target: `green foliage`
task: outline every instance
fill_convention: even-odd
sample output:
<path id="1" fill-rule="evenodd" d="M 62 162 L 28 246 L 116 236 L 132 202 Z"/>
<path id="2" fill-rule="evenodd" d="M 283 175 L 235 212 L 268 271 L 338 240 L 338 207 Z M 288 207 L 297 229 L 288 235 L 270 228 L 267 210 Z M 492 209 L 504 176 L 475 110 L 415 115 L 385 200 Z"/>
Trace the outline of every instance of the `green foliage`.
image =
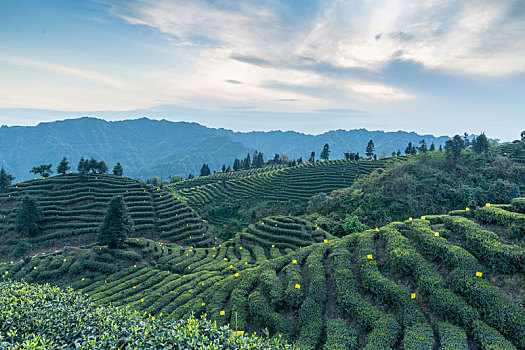
<path id="1" fill-rule="evenodd" d="M 149 349 L 171 348 L 192 349 L 252 349 L 256 348 L 275 349 L 285 349 L 291 347 L 279 339 L 258 338 L 254 336 L 235 336 L 228 327 L 220 327 L 215 323 L 192 317 L 181 320 L 169 320 L 149 315 L 145 313 L 133 312 L 125 308 L 103 307 L 97 306 L 83 295 L 70 289 L 63 290 L 47 285 L 40 286 L 23 283 L 6 281 L 0 283 L 0 313 L 2 320 L 0 327 L 0 344 L 1 348 L 42 349 L 50 350 L 59 349 Z"/>
<path id="2" fill-rule="evenodd" d="M 342 221 L 348 215 L 356 215 L 365 223 L 372 227 L 398 220 L 405 220 L 408 216 L 417 217 L 427 214 L 444 214 L 453 209 L 475 208 L 490 203 L 507 203 L 520 194 L 519 186 L 525 182 L 525 166 L 514 162 L 507 158 L 494 154 L 487 156 L 465 151 L 460 161 L 450 158 L 439 152 L 428 152 L 411 158 L 404 162 L 396 162 L 383 169 L 377 169 L 369 175 L 359 178 L 349 187 L 335 191 L 322 202 L 310 202 L 310 212 L 315 212 L 337 221 Z"/>
<path id="3" fill-rule="evenodd" d="M 42 210 L 34 197 L 24 196 L 20 202 L 19 206 L 16 213 L 15 229 L 18 234 L 22 237 L 35 237 L 41 232 L 40 223 L 43 218 Z"/>
<path id="4" fill-rule="evenodd" d="M 358 344 L 357 333 L 354 329 L 347 327 L 343 321 L 336 319 L 329 319 L 326 324 L 327 339 L 323 348 L 325 350 L 358 350 Z"/>
<path id="5" fill-rule="evenodd" d="M 62 175 L 66 174 L 68 170 L 70 170 L 71 166 L 70 168 L 69 163 L 66 157 L 64 156 L 57 167 L 57 173 Z"/>
<path id="6" fill-rule="evenodd" d="M 322 151 L 320 155 L 320 158 L 326 161 L 329 160 L 330 151 L 329 146 L 328 144 L 325 144 Z"/>
<path id="7" fill-rule="evenodd" d="M 7 188 L 15 178 L 15 177 L 10 174 L 2 167 L 0 171 L 0 190 L 3 190 Z"/>
<path id="8" fill-rule="evenodd" d="M 35 174 L 39 174 L 43 177 L 49 177 L 52 172 L 53 174 L 52 165 L 53 164 L 49 164 L 47 165 L 41 165 L 33 167 L 30 171 L 30 172 Z"/>
<path id="9" fill-rule="evenodd" d="M 343 225 L 343 229 L 346 234 L 354 233 L 358 232 L 362 232 L 369 229 L 370 228 L 366 225 L 360 222 L 358 217 L 354 215 L 355 216 L 346 215 L 345 222 Z"/>
<path id="10" fill-rule="evenodd" d="M 123 168 L 119 161 L 113 168 L 113 174 L 117 176 L 122 176 L 123 174 Z"/>
<path id="11" fill-rule="evenodd" d="M 371 140 L 370 139 L 367 145 L 365 153 L 367 157 L 371 159 L 374 155 L 375 151 L 375 146 L 373 141 Z"/>
<path id="12" fill-rule="evenodd" d="M 100 228 L 97 240 L 98 244 L 107 245 L 111 248 L 121 247 L 125 239 L 130 236 L 133 231 L 133 221 L 131 218 L 127 207 L 121 196 L 117 196 L 111 200 L 107 209 L 104 219 Z"/>
<path id="13" fill-rule="evenodd" d="M 439 335 L 440 345 L 441 343 L 440 350 L 469 350 L 466 332 L 462 329 L 450 323 L 446 322 L 437 322 L 437 331 Z"/>

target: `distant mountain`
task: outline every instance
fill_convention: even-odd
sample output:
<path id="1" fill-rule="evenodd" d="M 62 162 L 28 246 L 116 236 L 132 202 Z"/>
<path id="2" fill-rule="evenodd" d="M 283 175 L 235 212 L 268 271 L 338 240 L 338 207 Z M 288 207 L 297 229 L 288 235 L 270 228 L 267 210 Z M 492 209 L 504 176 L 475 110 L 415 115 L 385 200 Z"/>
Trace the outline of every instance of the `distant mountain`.
<path id="1" fill-rule="evenodd" d="M 234 158 L 245 157 L 247 153 L 257 150 L 264 153 L 266 160 L 276 153 L 284 153 L 293 158 L 303 157 L 307 159 L 313 150 L 318 158 L 325 142 L 330 145 L 332 159 L 343 158 L 343 152 L 350 150 L 364 155 L 366 145 L 370 139 L 374 140 L 377 155 L 387 155 L 399 149 L 403 152 L 409 141 L 416 144 L 423 138 L 429 146 L 433 141 L 437 147 L 447 140 L 447 136 L 437 137 L 401 131 L 394 132 L 368 131 L 364 129 L 331 131 L 318 135 L 311 135 L 290 131 L 250 132 L 244 133 L 223 129 L 213 129 L 194 123 L 161 120 L 139 119 L 109 122 L 101 119 L 86 117 L 38 124 L 37 126 L 1 126 L 0 131 L 0 163 L 20 181 L 31 178 L 29 171 L 35 165 L 52 163 L 55 167 L 63 155 L 68 158 L 74 171 L 81 156 L 105 161 L 111 169 L 116 162 L 120 162 L 124 167 L 125 175 L 142 178 L 148 178 L 154 175 L 164 177 L 177 174 L 186 176 L 190 173 L 197 175 L 203 162 L 208 163 L 212 171 L 219 170 L 223 164 L 231 165 Z"/>

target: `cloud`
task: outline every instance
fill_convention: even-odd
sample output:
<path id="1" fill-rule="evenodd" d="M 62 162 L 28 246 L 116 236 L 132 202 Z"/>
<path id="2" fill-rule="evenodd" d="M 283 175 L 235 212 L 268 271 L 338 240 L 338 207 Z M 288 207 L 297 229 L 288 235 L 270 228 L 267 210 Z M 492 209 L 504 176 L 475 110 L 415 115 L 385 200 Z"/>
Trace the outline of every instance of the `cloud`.
<path id="1" fill-rule="evenodd" d="M 518 12 L 519 0 L 503 0 L 499 1 L 481 0 L 448 0 L 416 1 L 410 0 L 384 1 L 375 0 L 354 2 L 334 1 L 328 3 L 317 17 L 310 31 L 304 37 L 296 54 L 308 57 L 317 62 L 327 62 L 336 66 L 346 68 L 363 68 L 368 70 L 379 71 L 393 61 L 400 60 L 416 62 L 427 68 L 440 70 L 458 74 L 468 74 L 486 76 L 498 76 L 525 71 L 525 62 L 522 58 L 525 54 L 525 11 Z"/>

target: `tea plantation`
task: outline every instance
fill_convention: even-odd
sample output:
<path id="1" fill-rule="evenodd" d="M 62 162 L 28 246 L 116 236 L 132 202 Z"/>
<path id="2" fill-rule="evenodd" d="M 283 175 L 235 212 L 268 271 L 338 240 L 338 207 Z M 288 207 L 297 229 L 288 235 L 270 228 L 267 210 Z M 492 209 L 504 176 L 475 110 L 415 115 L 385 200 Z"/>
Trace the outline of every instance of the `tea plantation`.
<path id="1" fill-rule="evenodd" d="M 278 202 L 287 202 L 295 200 L 306 201 L 314 195 L 321 192 L 329 193 L 334 190 L 350 186 L 357 176 L 367 174 L 378 168 L 382 168 L 392 162 L 404 159 L 404 156 L 373 161 L 366 160 L 354 161 L 340 159 L 336 160 L 307 163 L 290 167 L 270 168 L 255 174 L 250 173 L 250 171 L 241 171 L 239 177 L 232 177 L 236 172 L 227 173 L 223 175 L 215 174 L 194 180 L 188 180 L 177 183 L 171 187 L 174 194 L 186 198 L 190 206 L 197 207 L 210 202 L 226 198 L 230 198 L 251 200 L 256 199 Z"/>
<path id="2" fill-rule="evenodd" d="M 40 224 L 42 231 L 38 236 L 29 238 L 32 246 L 39 249 L 46 249 L 71 245 L 75 246 L 93 242 L 109 201 L 116 195 L 122 196 L 129 210 L 137 235 L 198 246 L 210 246 L 214 241 L 213 229 L 196 212 L 171 194 L 160 188 L 156 188 L 134 179 L 102 174 L 67 174 L 43 179 L 37 179 L 12 185 L 0 194 L 0 259 L 10 255 L 18 242 L 18 236 L 15 230 L 16 209 L 19 205 L 21 198 L 28 195 L 36 199 L 43 214 L 43 219 Z"/>
<path id="3" fill-rule="evenodd" d="M 204 314 L 218 324 L 249 333 L 261 333 L 266 327 L 271 335 L 280 334 L 302 349 L 525 349 L 525 311 L 523 307 L 525 288 L 525 198 L 506 205 L 490 205 L 396 222 L 371 230 L 337 239 L 304 219 L 286 216 L 265 218 L 224 243 L 217 242 L 206 247 L 161 243 L 139 236 L 127 239 L 125 249 L 115 249 L 91 245 L 42 254 L 25 261 L 6 262 L 0 266 L 0 274 L 3 278 L 42 283 L 49 282 L 70 285 L 88 295 L 96 305 L 126 306 L 149 318 L 174 321 Z M 1 335 L 7 340 L 9 328 L 3 327 Z"/>

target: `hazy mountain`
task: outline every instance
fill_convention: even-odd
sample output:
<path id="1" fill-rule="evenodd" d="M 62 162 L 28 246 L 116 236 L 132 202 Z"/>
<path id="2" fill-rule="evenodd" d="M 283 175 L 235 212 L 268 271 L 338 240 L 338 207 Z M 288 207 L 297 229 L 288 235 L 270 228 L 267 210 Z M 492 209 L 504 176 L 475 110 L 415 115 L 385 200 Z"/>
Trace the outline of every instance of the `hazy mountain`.
<path id="1" fill-rule="evenodd" d="M 399 149 L 403 152 L 408 142 L 417 143 L 424 138 L 429 146 L 433 141 L 438 146 L 446 141 L 448 137 L 437 137 L 400 131 L 396 132 L 368 131 L 364 129 L 331 131 L 318 135 L 309 135 L 290 131 L 252 132 L 244 133 L 221 129 L 212 129 L 195 123 L 152 120 L 145 118 L 111 122 L 100 119 L 86 117 L 39 124 L 35 126 L 1 126 L 0 131 L 0 163 L 20 181 L 31 178 L 29 171 L 35 165 L 52 163 L 55 167 L 63 155 L 69 159 L 74 171 L 81 156 L 106 161 L 110 170 L 117 161 L 123 165 L 126 175 L 143 178 L 155 175 L 166 177 L 176 174 L 186 176 L 190 173 L 197 174 L 205 161 L 212 170 L 220 170 L 222 164 L 231 165 L 234 158 L 245 157 L 247 153 L 257 150 L 264 153 L 266 160 L 276 153 L 284 153 L 293 158 L 308 158 L 311 152 L 315 150 L 317 158 L 326 142 L 330 145 L 332 159 L 341 158 L 346 150 L 363 153 L 370 138 L 375 142 L 377 155 L 390 153 Z"/>

